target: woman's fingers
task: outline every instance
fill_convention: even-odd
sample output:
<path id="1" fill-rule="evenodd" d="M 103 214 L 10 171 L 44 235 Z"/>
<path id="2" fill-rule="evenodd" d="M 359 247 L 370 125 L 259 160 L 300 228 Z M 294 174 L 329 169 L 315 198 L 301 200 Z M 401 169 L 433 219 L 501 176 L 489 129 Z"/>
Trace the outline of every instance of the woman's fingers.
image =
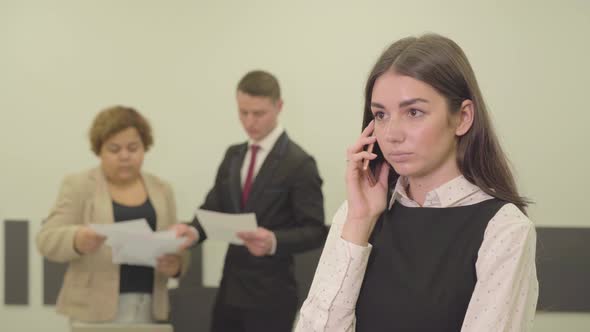
<path id="1" fill-rule="evenodd" d="M 372 160 L 376 158 L 377 156 L 376 154 L 365 151 L 362 151 L 355 154 L 350 155 L 348 161 L 351 162 L 361 162 L 365 160 L 366 159 Z"/>
<path id="2" fill-rule="evenodd" d="M 157 258 L 157 264 L 156 269 L 161 272 L 169 274 L 175 273 L 177 269 L 177 264 L 179 264 L 179 259 L 177 256 L 171 255 L 164 255 Z"/>
<path id="3" fill-rule="evenodd" d="M 377 139 L 373 136 L 369 136 L 373 133 L 374 129 L 374 121 L 373 119 L 362 132 L 358 140 L 348 149 L 348 153 L 351 154 L 355 153 L 364 149 L 364 146 L 368 145 L 375 142 L 376 140 Z"/>
<path id="4" fill-rule="evenodd" d="M 361 162 L 366 162 L 366 160 L 372 160 L 378 156 L 371 151 L 365 150 L 365 146 L 373 147 L 376 141 L 376 137 L 370 136 L 373 132 L 374 128 L 374 121 L 373 119 L 362 132 L 361 135 L 354 144 L 347 149 L 347 162 L 353 162 L 357 164 Z M 372 186 L 376 182 L 373 176 L 371 180 Z"/>
<path id="5" fill-rule="evenodd" d="M 351 146 L 347 149 L 347 156 L 349 157 L 354 154 L 364 150 L 365 146 L 367 146 L 376 142 L 376 137 L 372 136 L 370 137 L 361 137 Z"/>
<path id="6" fill-rule="evenodd" d="M 367 136 L 371 135 L 374 130 L 374 120 L 372 120 L 362 132 L 361 135 L 362 136 L 369 137 Z"/>

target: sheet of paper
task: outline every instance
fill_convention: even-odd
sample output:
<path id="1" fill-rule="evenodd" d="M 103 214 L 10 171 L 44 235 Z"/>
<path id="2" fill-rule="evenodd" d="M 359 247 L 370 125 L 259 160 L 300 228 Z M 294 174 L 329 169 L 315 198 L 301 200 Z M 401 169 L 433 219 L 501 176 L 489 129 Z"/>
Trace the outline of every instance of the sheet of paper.
<path id="1" fill-rule="evenodd" d="M 181 245 L 185 240 L 184 238 L 177 238 L 173 230 L 165 231 L 153 232 L 145 219 L 120 222 L 112 224 L 91 224 L 90 226 L 98 233 L 107 237 L 106 244 L 112 247 L 113 263 L 118 264 L 149 266 L 155 267 L 157 259 L 160 255 L 176 253 Z"/>
<path id="2" fill-rule="evenodd" d="M 113 247 L 113 263 L 120 264 L 148 266 L 156 267 L 157 257 L 166 254 L 176 253 L 181 244 L 184 242 L 184 239 L 157 237 L 154 232 L 154 236 L 147 237 L 140 234 L 129 234 L 127 237 L 127 243 Z"/>
<path id="3" fill-rule="evenodd" d="M 113 234 L 120 232 L 144 233 L 145 234 L 153 233 L 146 220 L 147 219 L 138 219 L 134 220 L 131 220 L 109 224 L 90 224 L 90 227 L 100 234 L 107 236 Z"/>
<path id="4" fill-rule="evenodd" d="M 242 231 L 255 231 L 257 228 L 256 218 L 254 213 L 240 214 L 233 214 L 223 213 L 199 209 L 195 212 L 199 221 L 203 227 L 209 239 L 227 242 L 234 244 L 242 245 L 243 241 L 236 236 L 236 233 Z"/>
<path id="5" fill-rule="evenodd" d="M 126 235 L 129 234 L 152 234 L 153 232 L 149 226 L 146 219 L 135 219 L 137 220 L 132 220 L 110 224 L 90 224 L 90 227 L 98 233 L 107 237 L 106 244 L 110 246 L 115 245 L 119 243 L 125 243 Z"/>

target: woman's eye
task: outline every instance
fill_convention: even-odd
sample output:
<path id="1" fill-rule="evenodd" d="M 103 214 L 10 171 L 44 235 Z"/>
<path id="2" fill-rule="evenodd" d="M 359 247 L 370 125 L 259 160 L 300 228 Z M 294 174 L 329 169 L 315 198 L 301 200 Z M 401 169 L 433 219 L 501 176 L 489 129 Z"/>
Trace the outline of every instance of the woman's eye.
<path id="1" fill-rule="evenodd" d="M 423 115 L 423 112 L 419 110 L 415 109 L 410 109 L 408 112 L 409 116 L 412 117 L 418 117 Z"/>
<path id="2" fill-rule="evenodd" d="M 383 119 L 385 115 L 384 112 L 380 111 L 378 111 L 374 113 L 374 118 L 377 120 L 381 120 Z"/>

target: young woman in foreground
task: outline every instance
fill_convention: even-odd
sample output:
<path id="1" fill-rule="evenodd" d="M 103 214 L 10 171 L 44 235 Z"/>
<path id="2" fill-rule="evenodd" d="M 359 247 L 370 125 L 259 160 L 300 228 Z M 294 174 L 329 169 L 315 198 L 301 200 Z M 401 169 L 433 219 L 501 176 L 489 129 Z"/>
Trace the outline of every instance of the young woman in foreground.
<path id="1" fill-rule="evenodd" d="M 297 331 L 457 331 L 468 332 L 531 331 L 538 295 L 535 261 L 536 232 L 526 213 L 527 200 L 519 195 L 506 158 L 494 133 L 483 98 L 468 60 L 459 46 L 450 39 L 438 35 L 430 34 L 418 38 L 410 37 L 395 42 L 379 58 L 367 80 L 362 135 L 347 151 L 347 200 L 335 214 L 330 232 L 308 296 L 301 310 Z M 367 169 L 363 168 L 366 159 L 372 165 Z M 374 145 L 372 152 L 364 147 Z"/>

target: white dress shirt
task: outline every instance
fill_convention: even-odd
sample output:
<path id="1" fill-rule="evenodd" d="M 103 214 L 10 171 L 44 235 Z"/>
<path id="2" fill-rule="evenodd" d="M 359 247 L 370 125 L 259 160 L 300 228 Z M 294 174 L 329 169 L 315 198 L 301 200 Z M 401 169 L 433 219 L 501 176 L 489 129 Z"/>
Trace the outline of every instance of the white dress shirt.
<path id="1" fill-rule="evenodd" d="M 251 146 L 255 144 L 259 146 L 259 148 L 257 152 L 252 181 L 254 184 L 254 180 L 266 158 L 278 139 L 284 131 L 284 129 L 280 124 L 276 124 L 278 125 L 265 137 L 261 140 L 257 142 L 250 139 L 248 142 L 248 148 L 241 169 L 241 184 L 243 189 L 243 187 L 246 179 L 251 157 Z"/>
<path id="2" fill-rule="evenodd" d="M 488 223 L 476 262 L 477 281 L 466 313 L 461 332 L 516 332 L 531 331 L 538 297 L 538 285 L 535 262 L 536 236 L 534 225 L 515 205 L 510 203 L 503 206 Z M 331 227 L 309 294 L 302 307 L 296 331 L 301 332 L 322 331 L 355 332 L 355 308 L 372 246 L 358 246 L 341 238 L 342 229 L 347 217 L 347 202 L 344 202 L 334 216 Z M 463 206 L 475 204 L 493 198 L 468 181 L 463 176 L 459 176 L 427 194 L 423 207 L 439 208 Z M 407 180 L 402 177 L 398 181 L 388 208 L 396 202 L 408 207 L 420 207 L 418 203 L 410 199 L 405 191 Z"/>
<path id="3" fill-rule="evenodd" d="M 256 156 L 256 159 L 253 172 L 252 183 L 253 183 L 262 165 L 278 139 L 284 131 L 284 128 L 278 123 L 277 126 L 265 137 L 261 141 L 256 142 L 250 139 L 248 142 L 248 148 L 241 169 L 241 186 L 243 187 L 246 179 L 252 152 L 251 147 L 254 143 L 259 146 Z M 276 251 L 277 243 L 276 237 L 273 232 L 271 248 L 269 254 L 274 255 Z"/>

